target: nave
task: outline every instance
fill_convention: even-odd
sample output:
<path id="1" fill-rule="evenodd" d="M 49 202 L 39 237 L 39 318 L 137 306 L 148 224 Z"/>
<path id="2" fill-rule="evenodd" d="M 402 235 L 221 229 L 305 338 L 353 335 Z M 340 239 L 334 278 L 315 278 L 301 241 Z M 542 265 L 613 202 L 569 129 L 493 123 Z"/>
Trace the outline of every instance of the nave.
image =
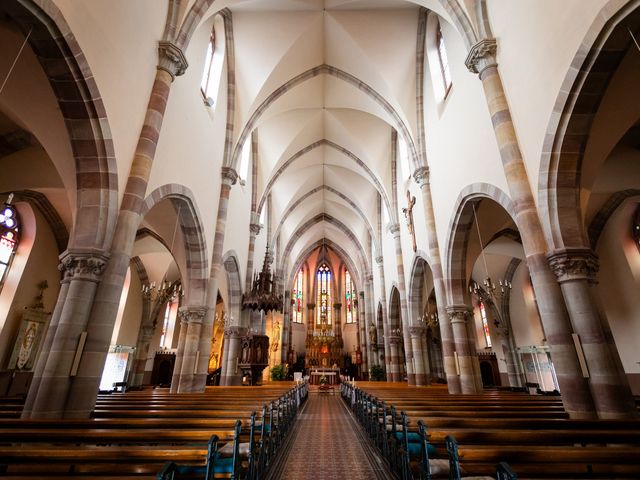
<path id="1" fill-rule="evenodd" d="M 291 435 L 291 440 L 280 461 L 269 474 L 268 480 L 337 479 L 347 477 L 354 480 L 388 479 L 392 474 L 378 453 L 371 448 L 356 421 L 352 412 L 337 393 L 321 394 L 312 390 L 309 400 L 300 412 L 298 421 Z"/>

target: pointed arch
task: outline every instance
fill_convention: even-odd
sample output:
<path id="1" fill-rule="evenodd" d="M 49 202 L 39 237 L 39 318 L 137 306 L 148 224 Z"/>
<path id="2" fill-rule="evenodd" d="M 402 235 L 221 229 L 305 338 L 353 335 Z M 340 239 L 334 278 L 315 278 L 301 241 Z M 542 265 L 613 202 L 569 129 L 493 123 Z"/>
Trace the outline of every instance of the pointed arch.
<path id="1" fill-rule="evenodd" d="M 25 35 L 32 29 L 28 42 L 49 81 L 66 126 L 75 162 L 77 203 L 75 224 L 68 248 L 109 248 L 118 212 L 118 177 L 112 138 L 105 107 L 87 60 L 63 15 L 52 0 L 17 0 L 8 2 L 0 2 L 0 14 L 20 29 Z"/>
<path id="2" fill-rule="evenodd" d="M 141 219 L 155 206 L 164 200 L 170 200 L 176 211 L 181 231 L 183 235 L 186 267 L 186 271 L 184 276 L 185 304 L 192 306 L 202 306 L 206 305 L 207 284 L 209 276 L 208 260 L 206 238 L 201 220 L 201 216 L 192 191 L 183 185 L 175 184 L 166 184 L 155 189 L 145 200 L 140 217 Z"/>

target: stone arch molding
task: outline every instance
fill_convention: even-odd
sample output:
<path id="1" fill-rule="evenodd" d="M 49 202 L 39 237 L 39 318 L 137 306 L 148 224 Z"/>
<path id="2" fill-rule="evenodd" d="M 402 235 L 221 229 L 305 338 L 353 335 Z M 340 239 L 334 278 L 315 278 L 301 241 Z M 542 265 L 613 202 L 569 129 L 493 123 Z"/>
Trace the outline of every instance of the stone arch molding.
<path id="1" fill-rule="evenodd" d="M 209 274 L 206 239 L 199 211 L 192 191 L 186 187 L 178 184 L 168 184 L 157 188 L 144 200 L 140 217 L 140 221 L 154 207 L 164 200 L 170 200 L 176 210 L 182 234 L 183 234 L 186 266 L 185 283 L 185 305 L 196 306 L 206 306 L 207 285 Z"/>
<path id="2" fill-rule="evenodd" d="M 61 12 L 52 0 L 16 0 L 0 2 L 0 12 L 10 22 L 17 26 L 25 35 L 32 29 L 29 44 L 49 81 L 66 126 L 74 157 L 76 173 L 77 207 L 74 227 L 70 236 L 68 248 L 89 248 L 108 249 L 115 227 L 118 211 L 118 192 L 117 169 L 112 137 L 104 104 L 85 55 Z"/>
<path id="3" fill-rule="evenodd" d="M 571 63 L 567 74 L 562 84 L 548 125 L 543 147 L 540 165 L 538 201 L 541 219 L 549 247 L 553 250 L 568 247 L 589 247 L 589 239 L 583 223 L 580 202 L 580 174 L 583 157 L 593 122 L 603 96 L 625 50 L 610 45 L 609 40 L 617 29 L 626 29 L 626 20 L 634 13 L 638 23 L 640 0 L 608 0 L 590 26 Z"/>
<path id="4" fill-rule="evenodd" d="M 466 280 L 466 255 L 470 228 L 473 228 L 473 206 L 478 204 L 483 199 L 490 199 L 497 203 L 507 212 L 518 228 L 515 206 L 509 196 L 501 189 L 493 185 L 485 183 L 474 183 L 464 188 L 460 193 L 454 207 L 454 213 L 449 224 L 444 261 L 444 274 L 447 287 L 447 301 L 449 305 L 466 304 L 465 299 L 467 295 Z"/>
<path id="5" fill-rule="evenodd" d="M 428 260 L 428 257 L 424 251 L 418 250 L 414 255 L 411 269 L 408 299 L 409 307 L 409 312 L 410 318 L 418 318 L 422 312 L 422 306 L 420 301 L 422 298 L 422 290 L 424 286 L 424 279 L 425 267 L 431 272 L 431 266 Z"/>
<path id="6" fill-rule="evenodd" d="M 232 325 L 238 326 L 241 319 L 242 285 L 238 256 L 234 250 L 228 250 L 222 257 L 222 264 L 226 272 L 228 289 L 228 301 L 227 303 L 232 319 L 236 318 Z"/>

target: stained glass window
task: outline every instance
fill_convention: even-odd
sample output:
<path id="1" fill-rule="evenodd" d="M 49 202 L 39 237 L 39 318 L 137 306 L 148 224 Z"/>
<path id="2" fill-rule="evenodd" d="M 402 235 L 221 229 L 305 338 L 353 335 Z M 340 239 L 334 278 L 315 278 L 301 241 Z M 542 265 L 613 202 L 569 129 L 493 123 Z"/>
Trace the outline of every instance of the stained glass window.
<path id="1" fill-rule="evenodd" d="M 324 324 L 331 325 L 332 316 L 331 309 L 332 305 L 331 298 L 331 272 L 329 268 L 326 264 L 322 264 L 317 272 L 317 304 L 316 308 L 317 314 L 317 324 L 319 325 Z"/>
<path id="2" fill-rule="evenodd" d="M 0 288 L 3 283 L 18 245 L 19 221 L 17 212 L 10 204 L 5 204 L 0 214 Z"/>
<path id="3" fill-rule="evenodd" d="M 452 85 L 451 75 L 444 40 L 440 26 L 440 24 L 438 24 L 436 36 L 436 43 L 437 47 L 438 55 L 442 78 L 444 89 L 444 96 L 446 97 Z"/>
<path id="4" fill-rule="evenodd" d="M 346 323 L 354 323 L 356 319 L 355 308 L 355 298 L 356 292 L 351 279 L 350 273 L 347 270 L 345 273 L 345 291 L 346 319 Z"/>
<path id="5" fill-rule="evenodd" d="M 479 306 L 481 315 L 482 324 L 483 332 L 485 337 L 486 345 L 489 349 L 492 345 L 489 328 L 489 324 L 488 324 L 486 311 L 484 303 L 481 302 Z"/>
<path id="6" fill-rule="evenodd" d="M 293 302 L 292 309 L 292 321 L 296 323 L 302 323 L 303 319 L 303 273 L 302 268 L 297 274 L 292 295 Z"/>

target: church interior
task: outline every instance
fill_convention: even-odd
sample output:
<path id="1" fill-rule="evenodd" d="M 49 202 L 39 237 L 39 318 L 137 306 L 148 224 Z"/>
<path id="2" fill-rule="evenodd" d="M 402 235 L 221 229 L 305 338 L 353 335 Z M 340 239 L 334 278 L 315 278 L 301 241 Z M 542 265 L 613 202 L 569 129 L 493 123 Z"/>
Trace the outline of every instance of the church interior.
<path id="1" fill-rule="evenodd" d="M 640 0 L 2 0 L 0 12 L 0 478 L 230 479 L 640 478 L 640 355 Z"/>

